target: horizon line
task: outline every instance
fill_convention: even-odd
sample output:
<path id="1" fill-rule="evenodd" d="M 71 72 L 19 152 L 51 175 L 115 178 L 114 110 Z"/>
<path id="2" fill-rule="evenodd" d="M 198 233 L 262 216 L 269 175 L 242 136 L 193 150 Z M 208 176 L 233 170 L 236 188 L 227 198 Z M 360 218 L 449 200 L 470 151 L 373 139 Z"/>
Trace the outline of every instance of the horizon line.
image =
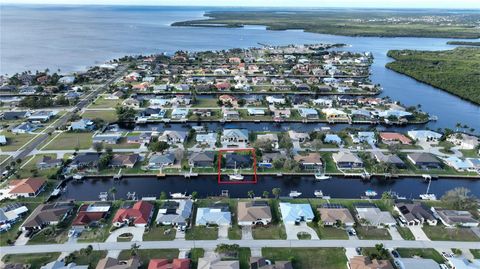
<path id="1" fill-rule="evenodd" d="M 109 4 L 101 3 L 97 4 L 65 3 L 24 3 L 8 2 L 0 1 L 0 5 L 21 6 L 72 6 L 70 7 L 79 6 L 122 6 L 126 7 L 130 6 L 141 7 L 201 7 L 209 8 L 207 7 L 232 8 L 265 8 L 280 9 L 284 8 L 289 9 L 314 9 L 318 8 L 335 9 L 375 9 L 398 10 L 420 10 L 424 9 L 431 10 L 479 10 L 480 12 L 480 8 L 470 7 L 437 7 L 384 7 L 380 6 L 376 7 L 343 6 L 303 6 L 299 7 L 293 6 L 261 6 L 247 5 L 243 6 L 227 5 L 188 5 L 150 4 L 134 4 L 136 3 L 129 4 L 119 3 L 117 4 L 113 3 Z"/>

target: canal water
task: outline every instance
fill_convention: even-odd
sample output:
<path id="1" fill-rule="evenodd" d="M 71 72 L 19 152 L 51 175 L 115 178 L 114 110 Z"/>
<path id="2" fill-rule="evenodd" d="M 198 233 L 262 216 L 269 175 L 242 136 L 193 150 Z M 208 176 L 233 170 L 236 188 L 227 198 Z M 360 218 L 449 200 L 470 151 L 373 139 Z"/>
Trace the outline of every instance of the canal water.
<path id="1" fill-rule="evenodd" d="M 302 193 L 301 197 L 308 198 L 314 197 L 314 190 L 322 190 L 324 194 L 336 198 L 360 198 L 367 189 L 375 190 L 379 195 L 386 191 L 393 191 L 408 198 L 418 198 L 419 194 L 426 192 L 427 184 L 422 178 L 405 178 L 393 180 L 375 179 L 368 181 L 363 181 L 357 178 L 347 178 L 337 177 L 322 181 L 315 181 L 313 176 L 294 177 L 286 176 L 281 177 L 271 176 L 259 176 L 257 184 L 218 184 L 215 176 L 202 176 L 197 178 L 187 179 L 181 176 L 171 176 L 161 179 L 152 177 L 130 178 L 125 178 L 119 181 L 114 181 L 110 178 L 98 179 L 86 179 L 81 183 L 73 181 L 68 182 L 66 191 L 60 199 L 93 200 L 98 200 L 99 192 L 107 192 L 110 188 L 115 187 L 117 191 L 116 195 L 117 199 L 126 199 L 128 192 L 135 192 L 138 198 L 147 197 L 159 197 L 161 192 L 169 193 L 182 192 L 191 193 L 197 191 L 200 197 L 219 196 L 223 190 L 228 190 L 230 197 L 239 198 L 248 198 L 247 192 L 253 190 L 256 196 L 262 196 L 263 190 L 271 193 L 273 188 L 281 188 L 281 196 L 287 196 L 293 189 Z M 474 195 L 480 198 L 480 181 L 463 179 L 441 179 L 432 181 L 429 193 L 435 193 L 439 198 L 447 191 L 456 187 L 465 187 L 471 190 Z"/>

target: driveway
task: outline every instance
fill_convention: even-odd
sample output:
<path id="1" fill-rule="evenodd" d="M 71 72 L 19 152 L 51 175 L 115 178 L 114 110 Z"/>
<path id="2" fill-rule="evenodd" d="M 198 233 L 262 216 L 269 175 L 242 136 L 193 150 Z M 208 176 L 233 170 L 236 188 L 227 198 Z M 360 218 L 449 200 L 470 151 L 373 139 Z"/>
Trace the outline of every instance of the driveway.
<path id="1" fill-rule="evenodd" d="M 392 240 L 404 240 L 398 231 L 396 227 L 389 227 L 388 230 L 392 238 Z"/>
<path id="2" fill-rule="evenodd" d="M 253 240 L 252 230 L 252 226 L 242 226 L 242 240 Z"/>
<path id="3" fill-rule="evenodd" d="M 285 224 L 285 227 L 287 235 L 287 239 L 292 240 L 298 240 L 298 236 L 297 235 L 302 232 L 307 233 L 311 235 L 311 239 L 319 239 L 318 235 L 317 234 L 314 229 L 310 228 L 305 222 L 301 222 L 300 225 L 290 224 Z"/>
<path id="4" fill-rule="evenodd" d="M 345 248 L 345 254 L 348 260 L 349 260 L 354 257 L 358 255 L 355 248 Z"/>
<path id="5" fill-rule="evenodd" d="M 133 235 L 133 237 L 131 241 L 143 241 L 143 236 L 145 229 L 145 227 L 123 227 L 118 229 L 117 229 L 112 232 L 107 239 L 106 242 L 117 242 L 117 238 L 121 235 L 127 233 L 129 233 Z"/>
<path id="6" fill-rule="evenodd" d="M 220 239 L 224 239 L 224 240 L 228 239 L 228 231 L 230 226 L 228 225 L 220 225 L 218 231 L 218 238 Z"/>
<path id="7" fill-rule="evenodd" d="M 29 238 L 24 235 L 26 235 L 26 231 L 23 231 L 19 236 L 14 243 L 15 246 L 19 246 L 26 245 L 29 239 Z"/>
<path id="8" fill-rule="evenodd" d="M 410 230 L 414 236 L 415 238 L 415 240 L 421 240 L 430 241 L 430 240 L 424 232 L 421 227 L 422 226 L 407 226 Z"/>

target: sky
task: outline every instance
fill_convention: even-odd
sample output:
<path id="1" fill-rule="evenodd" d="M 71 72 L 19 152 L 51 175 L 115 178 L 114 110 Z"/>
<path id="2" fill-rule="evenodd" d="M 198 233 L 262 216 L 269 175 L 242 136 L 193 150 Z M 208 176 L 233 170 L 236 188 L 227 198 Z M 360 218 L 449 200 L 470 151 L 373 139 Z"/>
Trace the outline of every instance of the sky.
<path id="1" fill-rule="evenodd" d="M 61 4 L 88 5 L 92 4 L 111 5 L 155 5 L 178 6 L 241 6 L 264 7 L 344 7 L 383 8 L 471 8 L 480 9 L 480 0 L 0 0 L 0 3 L 35 4 Z"/>

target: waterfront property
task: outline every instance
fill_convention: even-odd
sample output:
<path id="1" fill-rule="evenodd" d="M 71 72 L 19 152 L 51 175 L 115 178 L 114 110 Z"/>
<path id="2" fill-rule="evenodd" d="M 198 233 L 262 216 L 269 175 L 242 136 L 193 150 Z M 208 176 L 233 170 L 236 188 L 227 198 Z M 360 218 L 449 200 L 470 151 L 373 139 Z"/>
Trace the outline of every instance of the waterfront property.
<path id="1" fill-rule="evenodd" d="M 186 226 L 191 216 L 193 208 L 193 204 L 192 200 L 186 199 L 184 200 L 171 200 L 165 201 L 159 209 L 156 219 L 157 224 L 165 225 L 182 226 Z"/>
<path id="2" fill-rule="evenodd" d="M 316 209 L 320 215 L 320 219 L 324 226 L 339 226 L 343 225 L 351 227 L 356 223 L 348 208 L 343 207 L 342 205 L 336 204 L 323 204 Z"/>
<path id="3" fill-rule="evenodd" d="M 281 202 L 279 204 L 283 222 L 286 224 L 293 224 L 303 222 L 312 222 L 314 217 L 314 214 L 310 205 L 311 204 L 296 204 Z"/>
<path id="4" fill-rule="evenodd" d="M 238 225 L 244 226 L 265 225 L 271 223 L 272 219 L 272 215 L 270 207 L 267 201 L 254 201 L 252 202 L 238 202 L 237 209 Z"/>
<path id="5" fill-rule="evenodd" d="M 432 207 L 433 214 L 447 227 L 453 228 L 456 227 L 479 227 L 479 221 L 474 218 L 472 214 L 468 211 L 456 210 L 452 210 L 435 207 Z"/>
<path id="6" fill-rule="evenodd" d="M 125 205 L 122 208 L 118 209 L 112 220 L 113 225 L 117 227 L 121 227 L 125 225 L 132 225 L 138 227 L 143 227 L 147 226 L 150 222 L 153 215 L 154 210 L 154 206 L 150 203 L 145 201 L 139 201 L 132 205 Z"/>
<path id="7" fill-rule="evenodd" d="M 381 211 L 376 205 L 369 203 L 358 203 L 354 205 L 354 207 L 357 215 L 356 216 L 358 221 L 361 225 L 368 226 L 380 227 L 387 226 L 396 226 L 396 221 L 388 211 Z"/>
<path id="8" fill-rule="evenodd" d="M 195 224 L 204 226 L 213 225 L 218 225 L 216 226 L 225 225 L 231 225 L 231 213 L 228 204 L 222 204 L 218 203 L 213 205 L 209 207 L 203 207 L 197 208 Z"/>
<path id="9" fill-rule="evenodd" d="M 42 229 L 47 226 L 52 225 L 56 225 L 65 219 L 72 211 L 74 207 L 73 203 L 57 202 L 56 203 L 42 204 L 35 208 L 33 211 L 21 226 L 21 230 L 38 230 Z"/>
<path id="10" fill-rule="evenodd" d="M 72 223 L 72 227 L 82 228 L 93 227 L 97 227 L 101 219 L 106 219 L 110 212 L 111 204 L 106 202 L 97 202 L 99 203 L 84 204 L 79 207 L 77 214 Z"/>
<path id="11" fill-rule="evenodd" d="M 429 225 L 433 225 L 433 226 L 437 225 L 437 220 L 432 211 L 426 206 L 422 204 L 414 202 L 400 202 L 394 204 L 394 209 L 400 216 L 400 221 L 406 225 L 409 226 L 423 225 L 425 222 Z"/>

